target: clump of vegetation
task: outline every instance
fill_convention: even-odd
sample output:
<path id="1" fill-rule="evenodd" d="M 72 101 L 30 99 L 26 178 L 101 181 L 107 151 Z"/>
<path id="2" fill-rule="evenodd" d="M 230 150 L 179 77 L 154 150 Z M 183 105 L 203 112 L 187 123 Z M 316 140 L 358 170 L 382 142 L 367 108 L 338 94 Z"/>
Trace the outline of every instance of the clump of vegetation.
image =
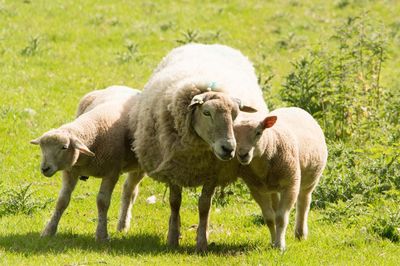
<path id="1" fill-rule="evenodd" d="M 26 46 L 21 50 L 20 54 L 24 56 L 32 56 L 36 54 L 39 50 L 40 39 L 39 36 L 36 36 L 31 38 Z"/>
<path id="2" fill-rule="evenodd" d="M 347 22 L 338 28 L 332 39 L 335 44 L 335 49 L 328 51 L 318 49 L 301 58 L 293 63 L 293 69 L 287 77 L 281 92 L 282 100 L 291 105 L 304 108 L 320 121 L 328 138 L 341 139 L 348 139 L 356 136 L 360 139 L 369 138 L 371 127 L 379 127 L 385 113 L 383 102 L 389 100 L 390 90 L 381 87 L 380 81 L 382 65 L 385 59 L 386 37 L 383 29 L 378 29 L 365 17 L 366 16 L 348 18 Z"/>
<path id="3" fill-rule="evenodd" d="M 196 30 L 188 30 L 186 31 L 181 33 L 181 39 L 177 39 L 176 42 L 180 44 L 185 44 L 194 42 L 198 42 L 199 40 L 199 32 Z"/>
<path id="4" fill-rule="evenodd" d="M 125 44 L 125 48 L 126 48 L 124 52 L 121 52 L 117 54 L 117 61 L 122 64 L 125 63 L 127 63 L 133 60 L 140 61 L 141 58 L 140 55 L 138 48 L 138 44 L 133 42 L 129 40 L 127 40 Z"/>
<path id="5" fill-rule="evenodd" d="M 204 32 L 202 33 L 197 30 L 190 30 L 190 29 L 181 33 L 181 38 L 176 40 L 177 43 L 181 45 L 198 42 L 199 43 L 214 43 L 220 41 L 222 36 L 222 32 L 221 30 L 211 31 Z"/>
<path id="6" fill-rule="evenodd" d="M 9 215 L 22 214 L 31 215 L 35 212 L 39 210 L 45 209 L 51 201 L 44 201 L 38 200 L 34 198 L 34 193 L 31 189 L 31 184 L 27 184 L 29 185 L 22 186 L 16 189 L 5 189 L 0 185 L 0 217 Z"/>

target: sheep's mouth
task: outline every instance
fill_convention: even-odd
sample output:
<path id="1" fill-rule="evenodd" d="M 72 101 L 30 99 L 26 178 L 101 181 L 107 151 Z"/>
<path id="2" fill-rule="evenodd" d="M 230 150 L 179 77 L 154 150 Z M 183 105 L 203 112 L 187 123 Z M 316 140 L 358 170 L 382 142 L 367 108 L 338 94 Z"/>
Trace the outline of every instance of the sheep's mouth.
<path id="1" fill-rule="evenodd" d="M 248 153 L 243 155 L 238 155 L 237 158 L 240 164 L 245 165 L 249 165 L 251 161 L 251 157 Z"/>
<path id="2" fill-rule="evenodd" d="M 41 170 L 42 174 L 47 177 L 52 177 L 56 172 L 56 170 L 54 170 L 50 168 L 50 169 Z"/>
<path id="3" fill-rule="evenodd" d="M 215 154 L 217 158 L 223 161 L 227 161 L 231 160 L 234 156 L 234 154 L 232 153 L 221 153 L 223 154 L 216 152 L 214 149 L 214 154 Z"/>

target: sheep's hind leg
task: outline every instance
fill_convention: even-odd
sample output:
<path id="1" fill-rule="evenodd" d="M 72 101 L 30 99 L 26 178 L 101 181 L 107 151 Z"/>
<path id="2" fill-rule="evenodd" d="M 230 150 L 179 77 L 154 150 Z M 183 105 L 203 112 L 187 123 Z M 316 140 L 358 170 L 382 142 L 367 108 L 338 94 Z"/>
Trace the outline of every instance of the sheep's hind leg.
<path id="1" fill-rule="evenodd" d="M 311 200 L 312 189 L 310 189 L 305 190 L 301 190 L 298 196 L 298 197 L 296 205 L 296 220 L 295 233 L 295 237 L 300 240 L 302 239 L 306 239 L 308 235 L 308 227 L 307 223 Z"/>
<path id="2" fill-rule="evenodd" d="M 62 188 L 59 194 L 54 212 L 50 220 L 47 224 L 41 235 L 42 237 L 49 236 L 53 236 L 57 231 L 58 224 L 60 220 L 63 213 L 68 206 L 70 201 L 71 195 L 78 181 L 78 177 L 73 175 L 69 172 L 63 170 L 62 177 Z"/>
<path id="3" fill-rule="evenodd" d="M 115 176 L 106 178 L 108 177 L 103 178 L 101 184 L 99 192 L 97 196 L 98 219 L 98 223 L 96 233 L 96 241 L 104 241 L 108 240 L 107 221 L 107 215 L 110 204 L 112 193 L 114 189 L 115 185 L 118 180 L 118 176 Z"/>
<path id="4" fill-rule="evenodd" d="M 169 199 L 170 205 L 171 213 L 169 221 L 169 226 L 167 242 L 170 247 L 176 247 L 179 245 L 180 229 L 180 210 L 182 198 L 182 187 L 175 185 L 171 184 L 169 185 L 170 193 Z"/>
<path id="5" fill-rule="evenodd" d="M 287 189 L 281 192 L 280 195 L 279 205 L 275 216 L 276 232 L 276 237 L 274 245 L 275 248 L 279 248 L 281 250 L 285 250 L 286 246 L 285 241 L 286 230 L 288 225 L 290 211 L 294 204 L 297 198 L 298 190 L 294 189 Z"/>
<path id="6" fill-rule="evenodd" d="M 198 206 L 199 210 L 199 225 L 197 231 L 197 237 L 196 252 L 205 252 L 207 249 L 208 233 L 209 217 L 212 198 L 215 192 L 215 188 L 216 188 L 215 184 L 211 183 L 207 183 L 202 187 L 202 192 L 200 197 Z"/>
<path id="7" fill-rule="evenodd" d="M 127 232 L 130 226 L 132 207 L 135 202 L 137 196 L 139 191 L 139 185 L 144 176 L 144 173 L 140 171 L 135 172 L 129 172 L 126 180 L 123 186 L 123 191 L 121 201 L 121 206 L 118 225 L 117 230 Z"/>

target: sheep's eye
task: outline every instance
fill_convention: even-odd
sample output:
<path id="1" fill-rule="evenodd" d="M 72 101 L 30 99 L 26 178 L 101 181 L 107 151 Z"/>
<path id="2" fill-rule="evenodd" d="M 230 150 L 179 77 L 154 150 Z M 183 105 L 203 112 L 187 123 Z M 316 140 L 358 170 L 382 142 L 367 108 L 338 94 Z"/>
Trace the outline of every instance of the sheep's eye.
<path id="1" fill-rule="evenodd" d="M 68 147 L 68 145 L 63 145 L 62 148 L 64 150 L 66 150 Z"/>
<path id="2" fill-rule="evenodd" d="M 211 114 L 208 110 L 204 110 L 203 113 L 203 115 L 207 116 L 211 116 Z"/>
<path id="3" fill-rule="evenodd" d="M 262 134 L 262 132 L 261 131 L 257 131 L 256 134 L 256 136 L 261 136 Z"/>

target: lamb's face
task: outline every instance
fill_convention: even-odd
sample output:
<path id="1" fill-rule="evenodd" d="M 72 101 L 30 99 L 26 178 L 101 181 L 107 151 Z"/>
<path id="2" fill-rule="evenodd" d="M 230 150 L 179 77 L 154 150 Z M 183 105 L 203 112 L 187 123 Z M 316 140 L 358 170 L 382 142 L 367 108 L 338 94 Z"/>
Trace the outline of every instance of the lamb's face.
<path id="1" fill-rule="evenodd" d="M 61 133 L 55 131 L 51 131 L 44 134 L 39 140 L 39 144 L 41 148 L 42 154 L 41 171 L 44 176 L 50 177 L 54 175 L 57 171 L 66 169 L 71 167 L 76 161 L 79 155 L 71 144 L 70 138 Z"/>
<path id="2" fill-rule="evenodd" d="M 243 165 L 248 165 L 252 160 L 254 155 L 254 151 L 257 144 L 261 137 L 264 130 L 261 125 L 258 121 L 240 121 L 239 123 L 235 124 L 234 129 L 235 136 L 237 143 L 237 148 L 236 153 L 238 161 Z"/>
<path id="3" fill-rule="evenodd" d="M 273 126 L 277 120 L 277 116 L 267 116 L 263 121 L 251 120 L 245 120 L 236 122 L 234 126 L 234 130 L 235 136 L 237 143 L 237 148 L 236 152 L 238 161 L 243 165 L 247 165 L 251 162 L 254 157 L 254 152 L 265 130 Z"/>
<path id="4" fill-rule="evenodd" d="M 31 141 L 31 143 L 36 145 L 40 145 L 42 153 L 41 171 L 44 176 L 50 177 L 54 175 L 57 171 L 61 170 L 65 170 L 71 168 L 75 164 L 78 159 L 81 152 L 89 156 L 94 156 L 94 154 L 79 140 L 75 137 L 71 136 L 68 136 L 64 133 L 57 130 L 52 130 L 37 139 Z"/>

